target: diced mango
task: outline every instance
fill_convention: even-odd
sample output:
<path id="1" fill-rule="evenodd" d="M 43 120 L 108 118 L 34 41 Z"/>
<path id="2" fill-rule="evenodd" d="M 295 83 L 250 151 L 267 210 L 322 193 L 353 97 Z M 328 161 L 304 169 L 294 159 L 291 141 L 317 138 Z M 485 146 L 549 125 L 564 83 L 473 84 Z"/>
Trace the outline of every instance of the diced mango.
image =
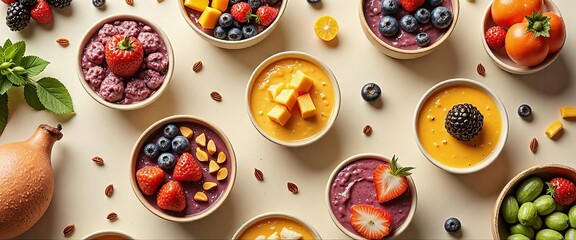
<path id="1" fill-rule="evenodd" d="M 217 9 L 209 7 L 206 7 L 198 19 L 199 24 L 204 28 L 207 29 L 214 29 L 216 25 L 221 14 L 221 11 Z"/>
<path id="2" fill-rule="evenodd" d="M 297 101 L 300 112 L 303 119 L 305 119 L 316 115 L 316 108 L 313 102 L 309 93 L 307 93 L 297 97 Z"/>
<path id="3" fill-rule="evenodd" d="M 203 12 L 208 5 L 209 4 L 209 0 L 185 0 L 184 5 L 189 8 L 200 12 Z"/>
<path id="4" fill-rule="evenodd" d="M 267 115 L 270 119 L 279 124 L 282 126 L 284 126 L 291 116 L 291 114 L 285 106 L 277 104 L 278 105 L 275 105 L 273 109 L 268 112 Z"/>
<path id="5" fill-rule="evenodd" d="M 274 101 L 283 105 L 289 110 L 292 109 L 292 108 L 296 102 L 297 98 L 296 100 L 297 95 L 296 94 L 295 89 L 283 89 L 274 99 Z"/>
<path id="6" fill-rule="evenodd" d="M 229 0 L 212 0 L 211 5 L 212 8 L 215 8 L 221 11 L 221 12 L 225 12 L 227 9 L 229 2 Z"/>
<path id="7" fill-rule="evenodd" d="M 285 84 L 283 83 L 277 83 L 279 84 L 275 84 L 268 87 L 267 90 L 272 100 L 273 99 L 284 89 L 285 89 Z"/>
<path id="8" fill-rule="evenodd" d="M 572 118 L 576 118 L 576 107 L 563 107 L 559 110 L 561 110 L 561 116 L 563 119 Z"/>
<path id="9" fill-rule="evenodd" d="M 298 69 L 293 76 L 293 77 L 290 83 L 289 82 L 289 87 L 296 89 L 299 95 L 303 94 L 308 92 L 313 85 L 314 81 L 314 79 L 313 79 Z"/>
<path id="10" fill-rule="evenodd" d="M 563 128 L 563 126 L 561 122 L 560 121 L 556 121 L 552 123 L 547 127 L 545 132 L 548 138 L 553 139 Z"/>

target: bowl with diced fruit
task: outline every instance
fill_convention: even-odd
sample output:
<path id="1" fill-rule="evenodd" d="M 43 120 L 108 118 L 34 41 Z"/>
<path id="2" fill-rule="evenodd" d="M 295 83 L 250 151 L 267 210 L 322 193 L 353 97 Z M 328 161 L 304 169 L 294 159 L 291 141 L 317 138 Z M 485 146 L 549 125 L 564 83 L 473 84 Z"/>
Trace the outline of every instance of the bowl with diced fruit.
<path id="1" fill-rule="evenodd" d="M 246 90 L 246 99 L 248 114 L 254 127 L 267 139 L 277 144 L 289 147 L 303 146 L 315 142 L 327 133 L 334 123 L 340 110 L 341 94 L 337 80 L 327 65 L 316 58 L 306 53 L 294 51 L 286 51 L 271 56 L 258 65 L 251 75 Z"/>
<path id="2" fill-rule="evenodd" d="M 279 212 L 268 212 L 256 216 L 244 223 L 236 232 L 231 239 L 322 239 L 313 226 L 300 218 L 287 213 Z"/>
<path id="3" fill-rule="evenodd" d="M 236 174 L 236 160 L 234 151 L 230 142 L 222 130 L 216 126 L 200 118 L 188 115 L 173 115 L 160 120 L 150 126 L 143 132 L 134 145 L 131 156 L 130 178 L 132 189 L 141 203 L 151 212 L 164 219 L 177 222 L 188 222 L 200 219 L 217 210 L 227 198 L 234 185 Z"/>
<path id="4" fill-rule="evenodd" d="M 230 49 L 243 49 L 254 45 L 265 39 L 278 25 L 283 15 L 286 8 L 287 0 L 179 0 L 181 12 L 184 18 L 193 30 L 202 38 L 213 45 L 221 48 Z"/>
<path id="5" fill-rule="evenodd" d="M 576 235 L 576 206 L 575 202 L 576 196 L 576 168 L 560 164 L 541 164 L 529 168 L 517 174 L 503 187 L 494 205 L 492 223 L 492 235 L 494 239 L 574 239 Z"/>
<path id="6" fill-rule="evenodd" d="M 459 14 L 459 0 L 359 0 L 359 12 L 361 27 L 370 42 L 381 52 L 391 57 L 399 59 L 412 59 L 421 57 L 429 54 L 435 50 L 446 41 L 453 31 L 457 22 Z"/>
<path id="7" fill-rule="evenodd" d="M 481 24 L 481 40 L 485 50 L 497 66 L 508 72 L 516 74 L 530 74 L 542 70 L 552 63 L 559 55 L 564 45 L 566 37 L 566 28 L 561 13 L 552 0 L 519 0 L 515 1 L 495 0 L 486 7 Z"/>

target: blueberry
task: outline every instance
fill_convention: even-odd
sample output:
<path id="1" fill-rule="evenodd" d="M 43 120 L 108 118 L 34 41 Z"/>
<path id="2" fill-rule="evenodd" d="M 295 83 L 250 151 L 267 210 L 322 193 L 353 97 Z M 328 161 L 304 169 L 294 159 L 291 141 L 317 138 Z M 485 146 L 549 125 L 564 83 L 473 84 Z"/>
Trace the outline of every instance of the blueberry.
<path id="1" fill-rule="evenodd" d="M 242 0 L 229 0 L 228 4 L 229 2 L 229 6 L 231 6 L 239 2 L 242 2 Z"/>
<path id="2" fill-rule="evenodd" d="M 366 101 L 373 101 L 379 98 L 381 94 L 381 89 L 377 84 L 373 83 L 368 83 L 363 86 L 361 93 L 362 98 Z"/>
<path id="3" fill-rule="evenodd" d="M 166 125 L 163 131 L 163 136 L 169 139 L 171 139 L 175 137 L 179 132 L 178 128 L 173 124 Z"/>
<path id="4" fill-rule="evenodd" d="M 380 21 L 378 27 L 379 32 L 384 36 L 385 36 L 389 37 L 394 35 L 398 32 L 399 26 L 398 27 L 398 22 L 394 17 L 388 16 L 384 16 Z"/>
<path id="5" fill-rule="evenodd" d="M 232 28 L 228 31 L 227 36 L 228 40 L 237 41 L 238 41 L 242 39 L 242 32 L 239 28 L 233 27 L 235 28 Z"/>
<path id="6" fill-rule="evenodd" d="M 256 25 L 252 24 L 241 27 L 243 28 L 242 29 L 242 34 L 245 39 L 247 39 L 256 36 L 258 32 Z"/>
<path id="7" fill-rule="evenodd" d="M 106 1 L 107 0 L 92 0 L 92 3 L 94 7 L 99 8 L 103 7 L 105 5 Z"/>
<path id="8" fill-rule="evenodd" d="M 313 5 L 318 4 L 322 1 L 320 0 L 307 0 L 308 3 Z"/>
<path id="9" fill-rule="evenodd" d="M 447 232 L 453 233 L 458 231 L 461 227 L 461 223 L 457 218 L 451 217 L 446 220 L 444 224 L 444 227 Z"/>
<path id="10" fill-rule="evenodd" d="M 232 24 L 234 20 L 231 14 L 229 13 L 222 13 L 219 18 L 218 20 L 218 24 L 224 28 L 230 27 Z"/>
<path id="11" fill-rule="evenodd" d="M 171 141 L 167 138 L 163 136 L 162 136 L 157 140 L 156 144 L 159 150 L 163 152 L 168 151 L 170 149 L 171 145 Z"/>
<path id="12" fill-rule="evenodd" d="M 407 32 L 414 32 L 417 28 L 418 26 L 416 18 L 412 15 L 408 14 L 402 17 L 399 24 L 402 29 Z"/>
<path id="13" fill-rule="evenodd" d="M 225 29 L 221 26 L 216 26 L 214 30 L 214 37 L 215 37 L 222 40 L 226 39 L 227 35 L 227 33 Z"/>
<path id="14" fill-rule="evenodd" d="M 156 144 L 150 143 L 146 145 L 145 145 L 144 149 L 144 153 L 147 157 L 154 158 L 157 156 L 158 156 L 159 150 Z"/>
<path id="15" fill-rule="evenodd" d="M 279 2 L 279 0 L 265 0 L 265 4 L 266 3 L 269 5 L 273 5 Z"/>
<path id="16" fill-rule="evenodd" d="M 442 6 L 434 8 L 431 12 L 431 19 L 432 25 L 438 28 L 445 28 L 449 27 L 452 21 L 452 14 L 448 8 Z"/>
<path id="17" fill-rule="evenodd" d="M 176 162 L 176 157 L 171 153 L 163 153 L 158 157 L 157 162 L 159 166 L 160 167 L 164 169 L 169 169 L 173 168 Z"/>
<path id="18" fill-rule="evenodd" d="M 382 11 L 383 12 L 388 15 L 391 15 L 397 12 L 400 6 L 398 0 L 386 0 L 382 1 L 381 9 Z"/>
<path id="19" fill-rule="evenodd" d="M 262 2 L 261 0 L 249 0 L 247 1 L 250 6 L 253 10 L 254 13 L 255 11 L 255 10 L 261 6 Z"/>
<path id="20" fill-rule="evenodd" d="M 529 118 L 531 116 L 532 110 L 530 106 L 526 104 L 523 104 L 519 106 L 517 111 L 519 116 L 523 118 Z"/>
<path id="21" fill-rule="evenodd" d="M 418 45 L 418 46 L 423 47 L 427 46 L 430 42 L 430 37 L 428 33 L 424 32 L 421 32 L 416 35 L 416 41 Z"/>
<path id="22" fill-rule="evenodd" d="M 241 29 L 244 24 L 239 22 L 235 20 L 234 20 L 232 24 L 232 26 L 237 28 L 240 29 Z"/>
<path id="23" fill-rule="evenodd" d="M 440 5 L 442 0 L 426 0 L 426 4 L 427 2 L 430 6 L 435 7 L 439 6 Z"/>
<path id="24" fill-rule="evenodd" d="M 428 22 L 429 22 L 430 18 L 430 11 L 425 8 L 420 8 L 418 9 L 417 9 L 414 15 L 414 16 L 418 22 L 424 24 Z"/>
<path id="25" fill-rule="evenodd" d="M 183 136 L 177 136 L 172 140 L 171 145 L 173 150 L 177 153 L 182 153 L 189 149 L 190 146 L 187 138 Z"/>

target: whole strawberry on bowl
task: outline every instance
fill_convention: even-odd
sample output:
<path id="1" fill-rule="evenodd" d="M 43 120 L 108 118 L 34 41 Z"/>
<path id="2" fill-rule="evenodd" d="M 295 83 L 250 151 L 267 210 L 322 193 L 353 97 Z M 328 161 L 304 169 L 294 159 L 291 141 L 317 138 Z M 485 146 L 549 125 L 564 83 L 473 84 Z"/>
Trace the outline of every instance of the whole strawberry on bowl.
<path id="1" fill-rule="evenodd" d="M 398 164 L 398 160 L 395 155 L 390 159 L 378 154 L 365 153 L 352 156 L 340 163 L 331 174 L 326 187 L 326 198 L 328 203 L 329 213 L 333 221 L 342 232 L 354 239 L 364 238 L 371 239 L 391 239 L 399 237 L 409 225 L 416 211 L 417 201 L 417 195 L 416 188 L 411 176 L 412 167 L 403 167 Z"/>

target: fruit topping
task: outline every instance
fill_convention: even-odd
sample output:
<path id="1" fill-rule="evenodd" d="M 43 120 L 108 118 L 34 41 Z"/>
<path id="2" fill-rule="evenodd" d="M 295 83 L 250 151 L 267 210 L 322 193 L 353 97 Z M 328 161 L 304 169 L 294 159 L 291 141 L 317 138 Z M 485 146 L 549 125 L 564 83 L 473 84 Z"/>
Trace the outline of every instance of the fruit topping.
<path id="1" fill-rule="evenodd" d="M 198 19 L 198 22 L 203 28 L 208 29 L 213 29 L 215 28 L 220 16 L 222 12 L 220 10 L 210 7 L 206 7 Z"/>
<path id="2" fill-rule="evenodd" d="M 225 180 L 227 178 L 228 174 L 228 169 L 224 167 L 222 169 L 221 167 L 219 171 L 218 169 L 217 176 L 217 180 L 220 181 Z"/>
<path id="3" fill-rule="evenodd" d="M 164 182 L 164 171 L 158 167 L 154 166 L 146 166 L 136 171 L 136 178 L 138 185 L 140 189 L 144 194 L 148 196 L 152 196 L 156 191 Z"/>
<path id="4" fill-rule="evenodd" d="M 388 15 L 392 15 L 396 13 L 400 7 L 398 0 L 384 0 L 383 2 L 382 0 L 381 11 Z"/>
<path id="5" fill-rule="evenodd" d="M 143 151 L 146 156 L 150 158 L 154 158 L 158 156 L 159 152 L 157 145 L 152 143 L 146 144 Z"/>
<path id="6" fill-rule="evenodd" d="M 399 0 L 400 5 L 409 13 L 414 11 L 420 7 L 424 2 L 424 0 Z"/>
<path id="7" fill-rule="evenodd" d="M 518 107 L 517 111 L 518 115 L 523 118 L 527 118 L 531 117 L 532 111 L 532 110 L 530 106 L 526 104 L 522 104 Z"/>
<path id="8" fill-rule="evenodd" d="M 217 172 L 220 168 L 220 167 L 217 163 L 216 161 L 212 160 L 210 160 L 209 165 L 209 173 L 213 173 Z"/>
<path id="9" fill-rule="evenodd" d="M 201 12 L 203 12 L 205 9 L 209 4 L 209 0 L 185 0 L 184 3 L 185 6 L 191 9 Z"/>
<path id="10" fill-rule="evenodd" d="M 189 150 L 190 147 L 188 139 L 183 136 L 177 136 L 172 140 L 171 145 L 173 150 L 177 153 L 182 153 L 188 150 Z"/>
<path id="11" fill-rule="evenodd" d="M 133 36 L 128 36 L 119 34 L 113 36 L 106 42 L 105 51 L 105 58 L 109 68 L 115 75 L 122 77 L 131 77 L 139 70 L 142 64 L 144 56 L 142 45 L 138 39 Z"/>
<path id="12" fill-rule="evenodd" d="M 571 205 L 576 199 L 576 188 L 575 184 L 571 181 L 565 178 L 561 177 L 557 177 L 550 180 L 547 184 L 548 185 L 547 194 L 550 194 L 559 205 L 566 206 Z"/>
<path id="13" fill-rule="evenodd" d="M 410 33 L 416 31 L 416 30 L 418 27 L 418 23 L 416 19 L 413 15 L 407 14 L 408 15 L 404 15 L 400 20 L 400 28 L 405 31 Z"/>
<path id="14" fill-rule="evenodd" d="M 207 147 L 208 154 L 211 155 L 215 153 L 217 149 L 216 150 L 216 146 L 213 140 L 211 138 L 208 142 Z"/>
<path id="15" fill-rule="evenodd" d="M 505 45 L 506 31 L 503 27 L 499 26 L 491 26 L 485 33 L 485 38 L 486 42 L 490 48 L 495 50 L 503 48 Z"/>
<path id="16" fill-rule="evenodd" d="M 297 104 L 300 112 L 303 119 L 306 119 L 315 116 L 317 111 L 315 106 L 309 93 L 304 94 L 297 97 Z"/>
<path id="17" fill-rule="evenodd" d="M 204 190 L 206 190 L 207 191 L 212 189 L 218 185 L 217 183 L 211 182 L 204 182 L 202 186 Z"/>
<path id="18" fill-rule="evenodd" d="M 303 236 L 303 235 L 295 231 L 283 227 L 281 231 L 280 232 L 280 238 L 284 240 L 297 240 L 302 238 Z"/>
<path id="19" fill-rule="evenodd" d="M 337 22 L 333 17 L 325 15 L 326 16 L 322 16 L 317 19 L 314 25 L 314 29 L 315 33 L 321 40 L 325 41 L 329 41 L 333 40 L 337 36 L 339 29 L 339 27 Z"/>
<path id="20" fill-rule="evenodd" d="M 247 2 L 250 6 L 252 9 L 256 9 L 260 7 L 262 5 L 262 1 L 264 0 L 247 0 Z"/>
<path id="21" fill-rule="evenodd" d="M 46 0 L 33 0 L 36 4 L 32 7 L 30 11 L 31 17 L 33 19 L 37 22 L 41 24 L 47 24 L 51 22 L 52 22 L 53 16 L 52 11 Z"/>
<path id="22" fill-rule="evenodd" d="M 93 6 L 97 8 L 101 8 L 106 4 L 106 0 L 92 0 L 92 2 Z"/>
<path id="23" fill-rule="evenodd" d="M 366 83 L 362 88 L 361 94 L 362 98 L 366 101 L 373 101 L 379 98 L 381 94 L 381 88 L 375 83 Z"/>
<path id="24" fill-rule="evenodd" d="M 174 180 L 181 181 L 193 181 L 195 182 L 201 180 L 203 176 L 203 173 L 199 163 L 190 153 L 186 152 L 179 157 L 173 172 L 173 176 Z"/>
<path id="25" fill-rule="evenodd" d="M 564 119 L 576 118 L 576 107 L 561 107 L 560 111 L 561 113 L 561 117 Z"/>
<path id="26" fill-rule="evenodd" d="M 369 239 L 379 239 L 383 238 L 389 234 L 391 230 L 392 220 L 392 216 L 389 212 L 385 210 L 371 205 L 363 204 L 358 204 L 350 207 L 351 212 L 350 221 L 354 229 L 362 236 Z"/>
<path id="27" fill-rule="evenodd" d="M 549 139 L 554 139 L 557 135 L 563 128 L 563 124 L 560 121 L 556 121 L 552 123 L 546 128 L 545 133 Z"/>
<path id="28" fill-rule="evenodd" d="M 234 20 L 231 14 L 226 12 L 225 12 L 221 14 L 218 20 L 218 24 L 223 28 L 226 28 L 232 26 Z"/>
<path id="29" fill-rule="evenodd" d="M 447 219 L 444 224 L 444 227 L 447 232 L 454 233 L 458 231 L 461 227 L 461 223 L 458 218 L 451 217 Z"/>
<path id="30" fill-rule="evenodd" d="M 401 195 L 407 190 L 408 186 L 408 181 L 406 177 L 410 175 L 410 171 L 415 167 L 397 167 L 397 158 L 393 156 L 390 164 L 382 165 L 378 166 L 373 172 L 373 178 L 374 184 L 376 191 L 376 195 L 378 202 L 383 203 L 391 200 Z"/>
<path id="31" fill-rule="evenodd" d="M 249 25 L 242 26 L 242 35 L 244 39 L 252 38 L 253 37 L 257 35 L 258 31 L 257 26 L 253 24 L 249 24 Z"/>
<path id="32" fill-rule="evenodd" d="M 160 151 L 164 152 L 169 150 L 171 146 L 171 141 L 167 138 L 163 136 L 160 136 L 156 142 L 156 144 L 157 146 Z"/>
<path id="33" fill-rule="evenodd" d="M 164 169 L 169 170 L 167 169 L 172 169 L 176 163 L 176 158 L 173 154 L 168 152 L 164 152 L 158 157 L 157 162 L 158 166 Z"/>
<path id="34" fill-rule="evenodd" d="M 438 28 L 445 28 L 449 27 L 453 19 L 451 11 L 447 8 L 442 6 L 441 6 L 434 8 L 431 12 L 431 19 L 432 25 Z"/>
<path id="35" fill-rule="evenodd" d="M 198 147 L 196 149 L 196 157 L 198 160 L 199 161 L 203 162 L 208 161 L 208 154 L 204 151 Z"/>
<path id="36" fill-rule="evenodd" d="M 429 22 L 430 20 L 430 12 L 428 9 L 424 8 L 420 8 L 415 12 L 414 16 L 419 23 L 424 24 Z"/>
<path id="37" fill-rule="evenodd" d="M 214 36 L 215 38 L 223 40 L 227 38 L 227 33 L 225 29 L 221 26 L 216 26 L 214 30 Z"/>
<path id="38" fill-rule="evenodd" d="M 469 141 L 475 137 L 482 130 L 484 117 L 481 113 L 476 107 L 471 104 L 466 103 L 464 104 L 457 104 L 452 107 L 447 114 L 444 124 L 445 128 L 451 136 L 461 141 Z"/>
<path id="39" fill-rule="evenodd" d="M 170 181 L 162 186 L 158 192 L 157 199 L 157 205 L 162 209 L 174 211 L 178 212 L 183 211 L 186 207 L 186 197 L 183 189 L 180 183 L 176 181 Z"/>
<path id="40" fill-rule="evenodd" d="M 195 201 L 206 202 L 208 201 L 208 199 L 207 195 L 203 192 L 196 192 L 196 193 L 193 198 Z"/>
<path id="41" fill-rule="evenodd" d="M 380 21 L 378 26 L 378 30 L 383 36 L 390 37 L 396 35 L 399 29 L 399 26 L 398 22 L 394 17 L 390 16 L 384 16 Z"/>
<path id="42" fill-rule="evenodd" d="M 228 40 L 237 41 L 242 39 L 243 35 L 242 36 L 242 32 L 239 28 L 235 27 L 234 27 L 229 30 L 228 29 L 227 36 Z"/>
<path id="43" fill-rule="evenodd" d="M 425 46 L 429 45 L 431 40 L 429 34 L 425 32 L 421 32 L 416 35 L 416 40 L 417 44 L 421 47 L 425 47 Z"/>
<path id="44" fill-rule="evenodd" d="M 291 114 L 289 110 L 283 105 L 279 104 L 276 104 L 267 114 L 267 116 L 273 121 L 281 125 L 282 126 L 284 126 L 290 118 Z"/>
<path id="45" fill-rule="evenodd" d="M 188 127 L 184 126 L 182 126 L 179 129 L 181 134 L 183 134 L 181 135 L 187 138 L 190 139 L 193 137 L 193 130 Z"/>
<path id="46" fill-rule="evenodd" d="M 254 15 L 252 13 L 252 9 L 250 5 L 246 2 L 238 2 L 231 6 L 230 12 L 234 19 L 239 22 L 242 23 L 249 22 L 247 21 L 251 20 Z"/>
<path id="47" fill-rule="evenodd" d="M 47 0 L 48 3 L 53 6 L 57 8 L 63 8 L 70 5 L 72 1 L 73 0 Z"/>
<path id="48" fill-rule="evenodd" d="M 19 31 L 25 28 L 29 22 L 29 21 L 31 17 L 29 8 L 25 6 L 21 3 L 17 1 L 10 4 L 7 11 L 6 21 L 6 25 L 8 26 L 11 31 Z"/>
<path id="49" fill-rule="evenodd" d="M 204 147 L 206 146 L 206 137 L 205 133 L 203 133 L 199 135 L 195 140 L 196 143 L 201 146 Z"/>
<path id="50" fill-rule="evenodd" d="M 178 135 L 178 130 L 179 130 L 177 126 L 173 124 L 168 124 L 170 125 L 165 126 L 163 130 L 163 136 L 169 139 L 173 139 L 174 137 Z"/>
<path id="51" fill-rule="evenodd" d="M 443 0 L 426 0 L 426 3 L 431 6 L 434 7 L 441 5 L 442 1 Z"/>
<path id="52" fill-rule="evenodd" d="M 8 5 L 9 5 L 14 2 L 16 1 L 14 0 L 2 0 L 2 2 L 3 2 Z"/>
<path id="53" fill-rule="evenodd" d="M 223 12 L 227 10 L 229 2 L 228 0 L 212 0 L 211 3 L 210 7 L 217 9 L 221 12 Z"/>
<path id="54" fill-rule="evenodd" d="M 256 22 L 261 25 L 266 27 L 271 25 L 276 18 L 278 14 L 278 13 L 277 9 L 269 6 L 260 6 L 256 11 Z"/>
<path id="55" fill-rule="evenodd" d="M 223 152 L 219 152 L 218 156 L 217 157 L 217 163 L 221 164 L 225 162 L 226 160 L 226 154 Z"/>

